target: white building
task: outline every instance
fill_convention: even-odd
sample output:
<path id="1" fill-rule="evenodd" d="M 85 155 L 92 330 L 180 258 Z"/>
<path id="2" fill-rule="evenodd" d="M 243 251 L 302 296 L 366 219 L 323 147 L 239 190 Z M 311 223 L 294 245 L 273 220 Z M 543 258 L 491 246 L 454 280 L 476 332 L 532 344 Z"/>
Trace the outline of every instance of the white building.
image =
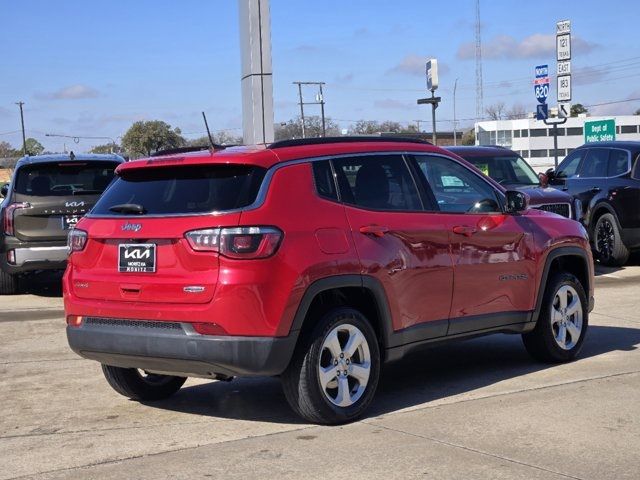
<path id="1" fill-rule="evenodd" d="M 479 122 L 475 124 L 475 132 L 476 144 L 483 145 L 498 145 L 506 147 L 517 152 L 531 164 L 535 170 L 542 171 L 554 165 L 554 143 L 552 126 L 545 125 L 543 121 L 528 119 L 488 121 Z M 640 141 L 640 115 L 618 116 L 598 117 L 584 116 L 568 118 L 566 122 L 558 127 L 558 160 L 560 161 L 573 149 L 585 143 L 584 130 L 585 121 L 614 119 L 616 127 L 616 140 L 635 140 Z"/>

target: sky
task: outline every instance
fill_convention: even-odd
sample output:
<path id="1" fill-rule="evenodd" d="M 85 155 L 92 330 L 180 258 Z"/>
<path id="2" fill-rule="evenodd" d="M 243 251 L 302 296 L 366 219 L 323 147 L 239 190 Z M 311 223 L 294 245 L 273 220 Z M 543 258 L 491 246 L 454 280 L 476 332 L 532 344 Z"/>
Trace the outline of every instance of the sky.
<path id="1" fill-rule="evenodd" d="M 205 134 L 200 111 L 205 111 L 212 131 L 225 130 L 238 137 L 242 133 L 238 4 L 236 0 L 39 1 L 33 0 L 0 0 L 0 140 L 21 146 L 19 110 L 15 102 L 23 100 L 27 135 L 38 139 L 49 151 L 62 151 L 64 147 L 82 152 L 123 135 L 134 121 L 159 119 L 181 129 L 187 139 Z M 459 128 L 472 126 L 476 115 L 475 0 L 449 0 L 445 2 L 422 0 L 324 0 L 320 2 L 284 0 L 271 0 L 271 16 L 275 122 L 285 122 L 298 114 L 296 81 L 325 81 L 326 114 L 345 128 L 359 119 L 409 123 L 424 119 L 421 129 L 431 131 L 430 106 L 417 106 L 416 100 L 426 95 L 425 59 L 437 57 L 440 67 L 438 130 L 453 129 L 453 86 L 457 78 L 456 113 Z M 588 105 L 592 115 L 630 114 L 640 107 L 640 42 L 636 39 L 640 2 L 629 0 L 594 1 L 590 0 L 543 0 L 533 1 L 481 0 L 483 59 L 484 107 L 503 101 L 508 109 L 519 106 L 534 112 L 536 103 L 533 92 L 534 66 L 547 63 L 555 71 L 555 22 L 569 18 L 572 23 L 573 102 Z M 45 134 L 99 137 L 106 139 L 81 139 L 77 145 L 69 138 L 52 137 Z M 306 101 L 312 101 L 316 92 L 311 88 L 304 91 Z M 555 104 L 555 86 L 553 81 L 548 103 Z M 320 114 L 310 105 L 305 114 Z"/>

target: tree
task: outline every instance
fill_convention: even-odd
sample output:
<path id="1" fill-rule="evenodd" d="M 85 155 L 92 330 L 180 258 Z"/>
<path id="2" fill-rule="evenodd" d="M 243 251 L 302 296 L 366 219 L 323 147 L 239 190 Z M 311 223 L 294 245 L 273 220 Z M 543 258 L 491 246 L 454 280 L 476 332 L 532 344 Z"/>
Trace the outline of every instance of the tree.
<path id="1" fill-rule="evenodd" d="M 182 136 L 179 128 L 172 128 L 168 123 L 161 121 L 155 120 L 153 121 L 137 121 L 131 126 L 122 138 L 122 147 L 133 157 L 149 155 L 157 151 L 167 149 L 176 148 L 186 145 L 186 140 Z"/>
<path id="2" fill-rule="evenodd" d="M 19 152 L 12 147 L 8 142 L 4 141 L 3 141 L 1 142 L 0 143 L 0 158 L 9 158 L 14 157 L 21 156 L 21 152 Z"/>
<path id="3" fill-rule="evenodd" d="M 572 117 L 576 117 L 580 114 L 586 114 L 588 113 L 588 109 L 581 104 L 577 103 L 571 106 L 570 115 Z"/>
<path id="4" fill-rule="evenodd" d="M 521 104 L 514 104 L 506 113 L 506 119 L 512 120 L 526 118 L 527 114 L 527 111 L 525 106 Z"/>
<path id="5" fill-rule="evenodd" d="M 230 134 L 226 131 L 212 133 L 213 143 L 220 145 L 240 145 L 244 142 L 241 136 L 234 136 Z M 187 144 L 190 146 L 208 146 L 210 143 L 209 137 L 205 135 L 194 139 L 188 140 Z"/>
<path id="6" fill-rule="evenodd" d="M 471 129 L 466 132 L 463 133 L 462 140 L 462 144 L 465 145 L 475 145 L 475 129 Z"/>
<path id="7" fill-rule="evenodd" d="M 349 128 L 349 135 L 371 135 L 385 132 L 388 133 L 398 133 L 412 131 L 416 131 L 414 126 L 412 124 L 413 130 L 409 127 L 403 129 L 402 125 L 398 122 L 392 121 L 385 121 L 381 122 L 368 120 L 359 120 Z"/>
<path id="8" fill-rule="evenodd" d="M 490 120 L 502 120 L 505 116 L 505 110 L 506 106 L 505 103 L 501 101 L 487 107 L 486 107 L 485 111 L 487 115 Z"/>
<path id="9" fill-rule="evenodd" d="M 106 154 L 110 153 L 119 154 L 123 154 L 124 150 L 121 146 L 115 143 L 109 143 L 101 145 L 97 145 L 91 148 L 90 153 L 101 154 Z"/>
<path id="10" fill-rule="evenodd" d="M 280 140 L 302 138 L 302 122 L 300 116 L 275 126 L 275 141 Z M 305 118 L 305 137 L 309 138 L 316 137 L 322 137 L 322 124 L 321 117 L 317 116 L 309 116 Z M 338 136 L 340 133 L 339 125 L 330 118 L 325 118 L 325 122 L 326 136 Z"/>
<path id="11" fill-rule="evenodd" d="M 25 149 L 28 155 L 40 155 L 44 150 L 44 146 L 34 138 L 29 137 L 25 141 Z"/>
<path id="12" fill-rule="evenodd" d="M 634 113 L 634 115 L 640 115 L 640 109 L 637 109 Z"/>

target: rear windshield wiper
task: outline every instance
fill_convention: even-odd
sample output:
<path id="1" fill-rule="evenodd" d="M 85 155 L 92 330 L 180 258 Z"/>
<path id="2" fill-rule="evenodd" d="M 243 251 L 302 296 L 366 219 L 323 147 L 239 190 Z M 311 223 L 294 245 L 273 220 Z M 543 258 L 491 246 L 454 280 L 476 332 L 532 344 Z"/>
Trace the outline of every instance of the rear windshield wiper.
<path id="1" fill-rule="evenodd" d="M 146 209 L 142 205 L 136 204 L 124 203 L 126 204 L 121 204 L 115 205 L 110 207 L 109 210 L 114 212 L 121 213 L 137 214 L 141 215 L 146 213 Z"/>

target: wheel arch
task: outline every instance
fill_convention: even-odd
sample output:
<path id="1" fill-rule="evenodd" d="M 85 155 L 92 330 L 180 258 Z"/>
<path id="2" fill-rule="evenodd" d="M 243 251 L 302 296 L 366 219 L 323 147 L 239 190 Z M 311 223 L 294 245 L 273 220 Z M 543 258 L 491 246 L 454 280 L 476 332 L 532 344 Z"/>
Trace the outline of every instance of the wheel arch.
<path id="1" fill-rule="evenodd" d="M 548 279 L 555 273 L 561 271 L 573 274 L 580 282 L 587 296 L 588 302 L 590 297 L 592 279 L 589 266 L 590 259 L 586 252 L 580 247 L 558 247 L 548 253 L 541 278 L 537 295 L 533 319 L 536 323 L 542 309 L 542 303 Z"/>
<path id="2" fill-rule="evenodd" d="M 391 314 L 384 289 L 378 280 L 370 276 L 358 275 L 338 275 L 324 278 L 316 281 L 309 286 L 304 294 L 296 312 L 289 333 L 297 335 L 299 339 L 304 332 L 308 332 L 321 315 L 332 308 L 347 306 L 357 309 L 371 322 L 373 328 L 377 335 L 381 353 L 383 353 L 392 332 Z"/>
<path id="3" fill-rule="evenodd" d="M 620 223 L 616 212 L 612 205 L 605 201 L 601 201 L 592 206 L 592 211 L 588 225 L 588 230 L 590 233 L 590 237 L 593 237 L 596 224 L 599 218 L 604 214 L 609 213 L 613 215 L 618 225 L 619 230 L 620 228 Z"/>

